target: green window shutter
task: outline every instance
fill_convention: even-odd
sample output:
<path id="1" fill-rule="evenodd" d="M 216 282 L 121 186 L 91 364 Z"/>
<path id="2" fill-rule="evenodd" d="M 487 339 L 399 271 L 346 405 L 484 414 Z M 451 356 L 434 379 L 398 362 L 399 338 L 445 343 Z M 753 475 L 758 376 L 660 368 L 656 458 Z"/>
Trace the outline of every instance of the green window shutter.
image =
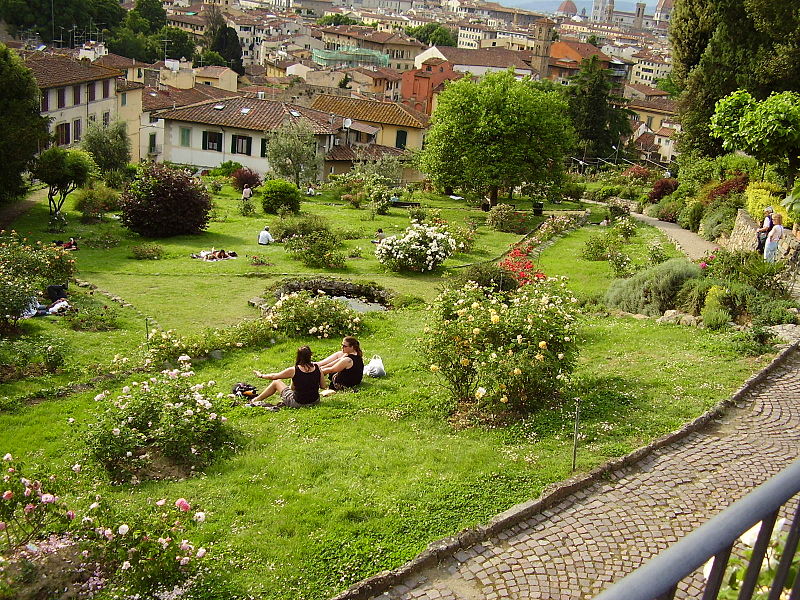
<path id="1" fill-rule="evenodd" d="M 231 135 L 231 153 L 235 154 L 237 149 L 236 147 L 237 145 L 237 140 L 239 136 L 235 135 Z"/>
<path id="2" fill-rule="evenodd" d="M 207 148 L 208 150 L 208 132 L 203 130 L 202 135 L 202 149 L 206 150 Z"/>
<path id="3" fill-rule="evenodd" d="M 262 158 L 266 157 L 267 151 L 267 139 L 262 137 L 261 142 L 261 150 L 260 155 Z"/>
<path id="4" fill-rule="evenodd" d="M 246 141 L 247 139 L 246 149 L 246 153 L 248 156 L 252 155 L 252 137 L 247 136 Z"/>

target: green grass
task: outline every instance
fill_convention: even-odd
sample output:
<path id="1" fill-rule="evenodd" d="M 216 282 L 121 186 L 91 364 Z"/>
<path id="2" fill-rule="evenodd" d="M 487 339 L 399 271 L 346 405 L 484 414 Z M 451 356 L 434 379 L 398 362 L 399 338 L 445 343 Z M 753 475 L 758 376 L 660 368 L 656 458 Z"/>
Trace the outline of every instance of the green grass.
<path id="1" fill-rule="evenodd" d="M 83 485 L 73 496 L 99 495 L 131 513 L 154 499 L 184 497 L 208 514 L 195 542 L 210 548 L 210 559 L 241 593 L 269 599 L 327 598 L 363 577 L 403 564 L 435 540 L 481 522 L 519 502 L 535 497 L 549 484 L 570 476 L 574 397 L 580 398 L 582 419 L 578 469 L 585 472 L 678 427 L 728 395 L 767 360 L 737 356 L 731 335 L 657 324 L 652 321 L 586 315 L 580 322 L 581 355 L 573 386 L 561 404 L 507 428 L 454 429 L 447 420 L 452 405 L 430 371 L 420 363 L 420 339 L 427 315 L 425 306 L 365 316 L 366 333 L 360 337 L 367 356 L 381 354 L 389 376 L 367 382 L 358 393 L 338 393 L 312 409 L 274 413 L 238 406 L 226 414 L 239 433 L 241 449 L 192 479 L 114 486 L 87 459 L 83 433 L 99 407 L 92 399 L 99 389 L 120 390 L 122 380 L 64 398 L 50 398 L 0 415 L 0 456 L 6 452 L 57 471 L 80 461 Z M 265 249 L 275 267 L 252 268 L 243 255 L 263 251 L 254 241 L 265 217 L 246 219 L 230 214 L 202 236 L 159 240 L 170 256 L 163 261 L 141 262 L 128 258 L 129 247 L 140 240 L 110 224 L 102 226 L 121 238 L 120 246 L 107 250 L 83 249 L 76 254 L 81 276 L 125 298 L 165 326 L 187 333 L 256 315 L 244 302 L 285 273 L 311 272 L 287 257 L 279 245 Z M 123 310 L 123 329 L 103 334 L 69 332 L 58 319 L 27 322 L 27 333 L 61 335 L 75 348 L 73 373 L 54 377 L 87 377 L 116 352 L 124 353 L 142 342 L 144 325 L 133 311 Z M 255 349 L 233 350 L 197 366 L 199 378 L 219 381 L 218 388 L 227 393 L 234 382 L 252 380 L 252 369 L 272 371 L 287 365 L 297 345 L 309 342 L 318 358 L 338 348 L 337 340 L 301 339 L 269 343 Z M 573 288 L 581 294 L 602 294 L 612 278 L 607 263 L 576 259 L 591 228 L 570 233 L 541 254 L 540 263 L 548 275 L 570 275 Z M 373 280 L 399 292 L 432 299 L 440 282 L 439 275 L 400 276 L 380 270 L 372 257 L 349 263 L 347 277 Z M 364 221 L 365 212 L 317 203 L 303 207 L 328 216 L 337 228 L 363 228 L 366 245 L 378 226 L 391 233 L 404 227 L 407 217 L 401 213 Z M 448 261 L 453 265 L 501 253 L 517 237 L 480 228 L 475 252 Z M 237 250 L 243 259 L 209 264 L 187 258 L 190 252 L 213 246 Z M 481 218 L 481 213 L 438 199 L 448 219 Z M 16 229 L 39 235 L 46 216 L 39 206 Z M 647 240 L 659 234 L 641 226 L 630 250 L 641 261 Z M 0 385 L 0 397 L 37 386 L 37 380 Z M 74 226 L 79 235 L 91 234 L 91 226 Z M 255 270 L 265 278 L 245 276 Z"/>

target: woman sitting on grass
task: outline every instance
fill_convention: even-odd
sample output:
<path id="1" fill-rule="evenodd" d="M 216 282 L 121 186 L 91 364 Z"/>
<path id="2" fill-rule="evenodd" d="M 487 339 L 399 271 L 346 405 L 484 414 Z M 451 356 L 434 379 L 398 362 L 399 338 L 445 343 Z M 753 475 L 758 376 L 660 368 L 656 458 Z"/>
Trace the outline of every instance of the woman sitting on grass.
<path id="1" fill-rule="evenodd" d="M 340 351 L 334 353 L 318 363 L 324 374 L 331 374 L 331 387 L 335 390 L 340 390 L 357 386 L 362 382 L 364 368 L 363 355 L 359 342 L 356 338 L 349 336 L 343 339 Z"/>
<path id="2" fill-rule="evenodd" d="M 272 380 L 272 382 L 264 391 L 251 401 L 251 404 L 258 405 L 265 399 L 276 393 L 280 394 L 281 400 L 276 406 L 286 406 L 290 408 L 300 408 L 318 403 L 320 399 L 319 389 L 327 389 L 326 381 L 319 364 L 311 362 L 312 351 L 309 346 L 301 346 L 297 352 L 295 366 L 286 368 L 282 372 L 265 374 L 254 370 L 255 375 L 259 378 Z M 286 385 L 282 380 L 291 378 L 291 387 Z"/>

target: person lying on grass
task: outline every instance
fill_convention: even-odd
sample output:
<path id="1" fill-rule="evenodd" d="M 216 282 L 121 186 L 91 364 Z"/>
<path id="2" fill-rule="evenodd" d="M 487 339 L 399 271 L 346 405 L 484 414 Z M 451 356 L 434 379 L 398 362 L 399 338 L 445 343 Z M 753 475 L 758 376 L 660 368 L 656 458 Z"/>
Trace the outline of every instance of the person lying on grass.
<path id="1" fill-rule="evenodd" d="M 318 403 L 320 399 L 319 389 L 325 390 L 327 386 L 326 381 L 319 364 L 312 362 L 312 352 L 309 346 L 302 346 L 297 351 L 295 366 L 289 367 L 280 372 L 265 374 L 257 370 L 253 372 L 258 378 L 272 380 L 271 384 L 260 394 L 250 402 L 251 405 L 260 406 L 263 400 L 277 393 L 280 395 L 281 401 L 276 405 L 267 405 L 271 407 L 280 407 L 299 408 L 313 405 Z M 282 380 L 291 378 L 291 386 L 287 386 Z"/>
<path id="2" fill-rule="evenodd" d="M 216 250 L 212 248 L 209 252 L 204 250 L 197 254 L 190 254 L 191 258 L 198 258 L 207 261 L 215 261 L 235 258 L 238 256 L 236 252 L 228 252 L 223 249 Z"/>
<path id="3" fill-rule="evenodd" d="M 357 386 L 362 382 L 364 368 L 363 355 L 359 341 L 354 337 L 348 336 L 342 339 L 341 351 L 335 352 L 318 363 L 324 374 L 331 374 L 331 387 L 335 390 L 340 390 Z"/>

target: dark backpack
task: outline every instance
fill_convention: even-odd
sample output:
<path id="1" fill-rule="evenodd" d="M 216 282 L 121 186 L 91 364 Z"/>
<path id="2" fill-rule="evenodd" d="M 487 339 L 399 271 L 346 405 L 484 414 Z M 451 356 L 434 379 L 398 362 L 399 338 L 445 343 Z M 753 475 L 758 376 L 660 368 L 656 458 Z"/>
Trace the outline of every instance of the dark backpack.
<path id="1" fill-rule="evenodd" d="M 237 397 L 249 399 L 254 397 L 258 395 L 258 391 L 256 387 L 252 385 L 247 383 L 239 382 L 234 385 L 232 389 L 232 393 Z"/>

